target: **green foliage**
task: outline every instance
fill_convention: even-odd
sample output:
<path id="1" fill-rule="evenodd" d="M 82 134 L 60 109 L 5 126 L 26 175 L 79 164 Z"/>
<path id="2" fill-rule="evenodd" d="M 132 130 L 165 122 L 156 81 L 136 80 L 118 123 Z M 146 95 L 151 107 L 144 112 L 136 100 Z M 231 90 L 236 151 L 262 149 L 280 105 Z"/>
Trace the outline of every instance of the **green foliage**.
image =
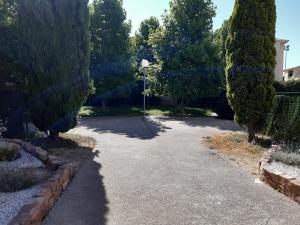
<path id="1" fill-rule="evenodd" d="M 18 37 L 16 29 L 17 9 L 19 0 L 0 0 L 0 88 L 2 89 L 6 87 L 6 83 L 13 83 L 19 88 L 24 89 L 25 83 L 24 69 L 20 64 L 17 59 L 17 53 L 19 44 L 18 43 Z"/>
<path id="2" fill-rule="evenodd" d="M 226 53 L 227 65 L 226 73 L 227 81 L 227 95 L 231 106 L 235 113 L 235 120 L 238 124 L 247 126 L 249 131 L 249 141 L 253 140 L 255 136 L 255 132 L 263 125 L 267 115 L 272 109 L 275 93 L 274 89 L 272 85 L 274 80 L 275 61 L 276 51 L 274 46 L 275 40 L 276 7 L 274 0 L 236 0 L 233 14 L 230 19 L 229 26 L 229 34 L 226 46 L 227 55 Z"/>
<path id="3" fill-rule="evenodd" d="M 19 155 L 19 147 L 17 145 L 3 142 L 0 142 L 0 161 L 12 161 L 16 159 Z"/>
<path id="4" fill-rule="evenodd" d="M 278 92 L 300 92 L 300 81 L 292 80 L 293 81 L 282 82 L 278 81 L 274 81 L 273 85 L 277 93 Z"/>
<path id="5" fill-rule="evenodd" d="M 129 34 L 131 29 L 131 24 L 125 21 L 126 19 L 126 13 L 122 6 L 123 2 L 120 0 L 96 0 L 92 3 L 91 10 L 91 24 L 90 28 L 91 32 L 91 75 L 94 80 L 96 90 L 96 94 L 104 99 L 113 97 L 128 97 L 130 94 L 131 88 L 135 80 L 133 69 L 133 65 L 131 57 L 131 50 Z"/>
<path id="6" fill-rule="evenodd" d="M 229 31 L 229 21 L 227 20 L 225 20 L 221 27 L 214 32 L 214 41 L 213 43 L 217 50 L 221 65 L 225 68 L 226 66 L 226 42 L 228 37 Z M 225 72 L 224 73 L 225 75 Z"/>
<path id="7" fill-rule="evenodd" d="M 287 165 L 294 166 L 296 166 L 300 168 L 300 154 L 298 153 L 287 152 L 281 151 L 277 151 L 271 155 L 272 160 L 279 162 L 281 162 Z"/>
<path id="8" fill-rule="evenodd" d="M 267 120 L 266 130 L 265 132 L 269 135 L 273 137 L 275 141 L 280 142 L 299 142 L 300 140 L 300 96 L 295 97 L 291 96 L 280 96 L 276 98 L 275 105 Z"/>
<path id="9" fill-rule="evenodd" d="M 218 58 L 213 43 L 212 20 L 215 15 L 215 7 L 211 0 L 173 0 L 170 4 L 170 12 L 164 15 L 164 26 L 158 29 L 151 36 L 149 41 L 154 50 L 155 56 L 161 69 L 153 80 L 158 83 L 150 83 L 150 88 L 155 87 L 153 92 L 156 92 L 158 96 L 162 94 L 186 101 L 204 97 L 215 96 L 220 92 L 221 80 L 220 70 L 218 66 Z M 156 91 L 159 85 L 163 90 Z"/>
<path id="10" fill-rule="evenodd" d="M 29 105 L 31 118 L 34 124 L 42 131 L 49 132 L 55 136 L 60 132 L 66 132 L 70 129 L 76 126 L 76 119 L 79 109 L 86 100 L 89 88 L 89 57 L 90 53 L 89 16 L 87 5 L 89 0 L 45 0 L 41 1 L 31 0 L 22 0 L 20 4 L 19 11 L 18 29 L 22 43 L 23 51 L 20 51 L 20 57 L 25 66 L 30 69 L 30 75 L 28 76 L 30 101 Z"/>
<path id="11" fill-rule="evenodd" d="M 146 59 L 150 62 L 156 62 L 156 60 L 154 56 L 153 50 L 149 43 L 149 39 L 151 34 L 157 30 L 160 26 L 160 24 L 159 20 L 155 17 L 150 17 L 150 18 L 143 21 L 142 22 L 139 29 L 138 33 L 135 34 L 134 40 L 134 44 L 136 59 L 137 63 L 140 64 L 143 59 Z"/>
<path id="12" fill-rule="evenodd" d="M 31 169 L 19 169 L 17 170 L 5 172 L 0 173 L 0 192 L 11 193 L 27 189 L 32 187 L 40 182 L 45 180 L 49 178 L 50 174 L 48 171 L 43 171 L 39 170 L 39 172 L 32 171 Z"/>

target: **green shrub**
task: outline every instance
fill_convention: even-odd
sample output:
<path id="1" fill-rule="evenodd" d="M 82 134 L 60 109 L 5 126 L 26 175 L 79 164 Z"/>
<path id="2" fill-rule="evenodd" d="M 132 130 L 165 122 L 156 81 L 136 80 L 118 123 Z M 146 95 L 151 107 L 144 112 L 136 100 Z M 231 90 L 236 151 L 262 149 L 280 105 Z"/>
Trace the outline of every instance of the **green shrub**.
<path id="1" fill-rule="evenodd" d="M 16 145 L 11 143 L 1 142 L 0 143 L 0 161 L 12 161 L 16 159 L 19 155 L 19 146 Z"/>
<path id="2" fill-rule="evenodd" d="M 8 172 L 1 174 L 0 175 L 0 192 L 15 192 L 26 189 L 30 188 L 38 183 L 40 180 L 38 177 L 31 173 L 27 171 L 17 171 L 15 172 Z"/>
<path id="3" fill-rule="evenodd" d="M 265 133 L 273 138 L 277 142 L 283 142 L 287 143 L 292 142 L 299 142 L 300 140 L 300 96 L 281 96 L 276 98 L 275 105 L 271 113 L 269 114 L 265 128 Z"/>
<path id="4" fill-rule="evenodd" d="M 281 162 L 288 165 L 295 166 L 299 167 L 300 169 L 300 155 L 299 153 L 287 152 L 282 151 L 278 151 L 274 153 L 273 152 L 272 156 L 271 156 L 273 160 L 277 162 Z"/>
<path id="5" fill-rule="evenodd" d="M 273 86 L 275 88 L 276 92 L 300 92 L 300 81 L 288 81 L 286 82 L 274 81 Z"/>

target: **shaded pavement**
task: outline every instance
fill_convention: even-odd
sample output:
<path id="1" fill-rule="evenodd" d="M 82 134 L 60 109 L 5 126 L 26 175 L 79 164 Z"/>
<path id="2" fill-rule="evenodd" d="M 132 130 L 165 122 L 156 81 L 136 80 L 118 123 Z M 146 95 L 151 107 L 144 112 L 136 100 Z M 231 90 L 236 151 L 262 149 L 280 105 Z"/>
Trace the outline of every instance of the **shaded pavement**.
<path id="1" fill-rule="evenodd" d="M 201 143 L 202 137 L 229 130 L 236 130 L 240 129 L 228 121 L 217 120 L 210 118 L 166 119 L 148 118 L 145 124 L 141 117 L 127 118 L 95 118 L 83 119 L 73 133 L 94 137 L 97 141 L 96 154 L 95 158 L 91 161 L 86 162 L 77 174 L 73 181 L 44 222 L 45 225 L 194 225 L 300 225 L 300 206 L 295 203 L 288 198 L 263 184 L 254 183 L 255 178 L 231 162 L 223 159 L 211 151 Z"/>

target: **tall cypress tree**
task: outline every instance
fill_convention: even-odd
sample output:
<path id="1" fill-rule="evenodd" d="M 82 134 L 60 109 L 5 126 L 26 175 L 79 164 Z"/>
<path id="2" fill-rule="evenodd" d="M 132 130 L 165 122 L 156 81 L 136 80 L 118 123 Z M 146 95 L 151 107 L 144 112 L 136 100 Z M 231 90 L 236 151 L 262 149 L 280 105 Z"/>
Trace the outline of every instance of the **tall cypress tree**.
<path id="1" fill-rule="evenodd" d="M 249 142 L 253 141 L 256 133 L 260 128 L 264 122 L 273 105 L 275 92 L 272 86 L 274 78 L 275 61 L 276 51 L 274 46 L 275 41 L 276 8 L 274 0 L 236 0 L 233 14 L 230 19 L 229 30 L 229 34 L 226 46 L 227 70 L 226 68 L 227 86 L 227 95 L 231 105 L 235 113 L 235 120 L 238 124 L 248 126 Z"/>
<path id="2" fill-rule="evenodd" d="M 124 1 L 120 0 L 95 0 L 92 4 L 91 11 L 91 73 L 96 89 L 96 95 L 102 99 L 103 107 L 105 107 L 105 100 L 112 97 L 127 97 L 129 94 L 130 88 L 134 80 L 134 75 L 133 68 L 131 64 L 130 44 L 130 40 L 129 36 L 131 28 L 131 24 L 126 21 L 126 13 L 122 6 Z"/>
<path id="3" fill-rule="evenodd" d="M 54 137 L 60 132 L 65 132 L 76 126 L 77 118 L 77 114 L 80 108 L 85 101 L 88 93 L 89 83 L 89 57 L 90 53 L 89 14 L 87 6 L 89 0 L 44 0 L 40 1 L 32 0 L 22 0 L 19 9 L 19 20 L 18 24 L 20 36 L 23 43 L 23 50 L 21 55 L 22 61 L 30 70 L 30 75 L 28 76 L 30 101 L 30 112 L 32 121 L 41 131 L 50 132 L 50 135 Z"/>

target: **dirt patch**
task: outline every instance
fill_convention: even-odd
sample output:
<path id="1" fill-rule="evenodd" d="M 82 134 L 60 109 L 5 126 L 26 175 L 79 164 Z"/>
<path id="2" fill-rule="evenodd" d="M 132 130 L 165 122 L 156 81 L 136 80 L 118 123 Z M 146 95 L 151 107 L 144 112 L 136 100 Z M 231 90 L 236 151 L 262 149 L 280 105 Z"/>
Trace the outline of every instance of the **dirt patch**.
<path id="1" fill-rule="evenodd" d="M 61 134 L 56 140 L 52 140 L 47 138 L 39 139 L 33 141 L 33 144 L 37 145 L 41 147 L 47 151 L 50 156 L 53 156 L 62 161 L 69 162 L 73 164 L 75 171 L 81 166 L 81 164 L 87 160 L 93 159 L 96 153 L 93 152 L 96 145 L 96 141 L 92 138 L 73 134 Z"/>
<path id="2" fill-rule="evenodd" d="M 232 132 L 230 133 L 226 133 L 204 138 L 203 142 L 211 148 L 216 150 L 224 157 L 238 164 L 244 168 L 249 172 L 254 175 L 259 176 L 258 165 L 260 160 L 264 153 L 266 149 L 258 145 L 255 145 L 247 142 L 247 134 L 239 132 Z"/>

